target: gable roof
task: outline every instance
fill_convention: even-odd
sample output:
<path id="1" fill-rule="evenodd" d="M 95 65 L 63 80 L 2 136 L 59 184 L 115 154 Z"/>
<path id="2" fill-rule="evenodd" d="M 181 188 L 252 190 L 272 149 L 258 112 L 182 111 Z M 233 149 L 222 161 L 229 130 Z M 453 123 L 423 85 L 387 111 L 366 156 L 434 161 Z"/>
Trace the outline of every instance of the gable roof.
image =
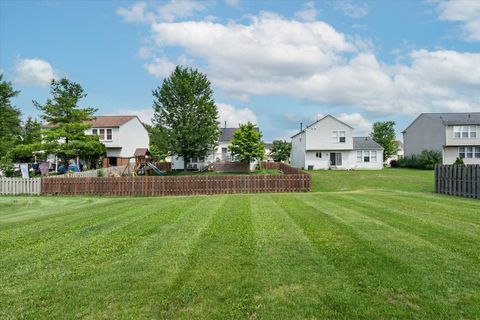
<path id="1" fill-rule="evenodd" d="M 133 115 L 124 115 L 120 116 L 99 116 L 95 117 L 92 121 L 89 121 L 92 127 L 119 127 L 124 124 L 135 118 L 139 118 L 137 116 Z"/>
<path id="2" fill-rule="evenodd" d="M 297 133 L 290 138 L 293 138 L 298 135 L 304 132 L 310 127 L 327 118 L 328 117 L 329 117 L 350 128 L 353 130 L 354 128 L 351 126 L 333 116 L 329 114 L 325 115 L 327 116 L 321 117 L 323 118 L 317 120 L 311 124 L 305 127 L 306 128 L 302 130 Z"/>
<path id="3" fill-rule="evenodd" d="M 383 150 L 384 148 L 372 139 L 369 137 L 353 137 L 353 149 L 376 149 Z"/>
<path id="4" fill-rule="evenodd" d="M 464 113 L 421 113 L 406 129 L 401 132 L 404 133 L 419 119 L 423 117 L 428 117 L 434 121 L 438 121 L 443 123 L 445 125 L 461 125 L 476 124 L 480 124 L 480 112 L 473 112 L 469 113 L 468 112 Z"/>
<path id="5" fill-rule="evenodd" d="M 135 157 L 138 157 L 150 155 L 150 153 L 148 149 L 149 148 L 136 148 L 134 154 Z"/>
<path id="6" fill-rule="evenodd" d="M 239 128 L 227 128 L 223 127 L 225 128 L 220 128 L 220 134 L 219 141 L 222 142 L 229 142 L 232 140 L 234 132 Z M 254 128 L 258 131 L 259 131 L 259 128 L 258 127 Z"/>

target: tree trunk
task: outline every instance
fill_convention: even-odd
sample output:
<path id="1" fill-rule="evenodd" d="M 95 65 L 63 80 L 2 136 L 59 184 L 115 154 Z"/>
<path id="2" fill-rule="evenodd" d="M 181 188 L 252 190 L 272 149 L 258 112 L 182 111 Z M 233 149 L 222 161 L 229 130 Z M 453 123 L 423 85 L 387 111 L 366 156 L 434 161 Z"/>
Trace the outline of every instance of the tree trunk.
<path id="1" fill-rule="evenodd" d="M 185 172 L 189 171 L 187 169 L 187 162 L 189 158 L 185 157 L 184 158 L 184 172 Z"/>

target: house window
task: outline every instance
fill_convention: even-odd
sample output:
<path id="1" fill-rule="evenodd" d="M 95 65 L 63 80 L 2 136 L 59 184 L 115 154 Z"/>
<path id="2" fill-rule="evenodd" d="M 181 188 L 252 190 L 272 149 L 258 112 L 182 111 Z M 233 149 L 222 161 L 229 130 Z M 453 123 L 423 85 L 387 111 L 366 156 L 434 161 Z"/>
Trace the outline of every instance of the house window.
<path id="1" fill-rule="evenodd" d="M 362 151 L 357 151 L 357 162 L 362 162 Z"/>
<path id="2" fill-rule="evenodd" d="M 111 141 L 113 136 L 112 134 L 113 130 L 111 128 L 103 129 L 104 128 L 100 129 L 96 128 L 91 130 L 93 135 L 98 135 L 101 142 L 102 141 Z"/>
<path id="3" fill-rule="evenodd" d="M 475 158 L 480 158 L 480 146 L 476 146 L 478 147 L 475 147 Z"/>
<path id="4" fill-rule="evenodd" d="M 470 126 L 470 138 L 475 138 L 477 137 L 476 133 L 477 133 L 476 131 L 477 127 L 475 126 Z"/>
<path id="5" fill-rule="evenodd" d="M 339 134 L 340 135 L 339 140 L 340 143 L 345 143 L 346 141 L 345 135 L 345 131 L 340 131 Z"/>
<path id="6" fill-rule="evenodd" d="M 334 143 L 338 143 L 339 136 L 339 132 L 337 131 L 333 131 L 332 134 L 332 142 Z"/>
<path id="7" fill-rule="evenodd" d="M 227 148 L 225 147 L 226 148 L 222 148 L 222 153 L 226 154 L 227 152 Z"/>
<path id="8" fill-rule="evenodd" d="M 98 129 L 92 129 L 92 134 L 94 135 L 98 135 Z"/>
<path id="9" fill-rule="evenodd" d="M 106 129 L 106 140 L 110 140 L 108 141 L 112 140 L 112 129 Z"/>
<path id="10" fill-rule="evenodd" d="M 473 149 L 475 148 L 471 147 L 466 147 L 466 157 L 469 158 L 473 158 Z"/>
<path id="11" fill-rule="evenodd" d="M 366 162 L 370 162 L 370 152 L 368 151 L 364 151 L 363 156 L 363 161 Z"/>
<path id="12" fill-rule="evenodd" d="M 459 147 L 459 158 L 465 158 L 465 149 L 467 148 L 463 147 Z"/>
<path id="13" fill-rule="evenodd" d="M 316 158 L 322 158 L 322 152 L 318 151 L 316 153 Z"/>
<path id="14" fill-rule="evenodd" d="M 377 162 L 377 151 L 371 151 L 371 162 Z"/>

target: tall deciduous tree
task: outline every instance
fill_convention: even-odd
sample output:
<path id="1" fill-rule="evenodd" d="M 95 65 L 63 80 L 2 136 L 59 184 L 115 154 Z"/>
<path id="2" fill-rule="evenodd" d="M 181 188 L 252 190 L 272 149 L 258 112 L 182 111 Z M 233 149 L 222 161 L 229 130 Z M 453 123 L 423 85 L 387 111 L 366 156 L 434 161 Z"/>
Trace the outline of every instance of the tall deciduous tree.
<path id="1" fill-rule="evenodd" d="M 19 91 L 14 90 L 11 83 L 3 80 L 3 74 L 0 74 L 0 158 L 6 155 L 7 152 L 19 141 L 21 132 L 21 121 L 20 117 L 21 115 L 20 110 L 12 105 L 11 99 L 15 97 L 19 94 Z"/>
<path id="2" fill-rule="evenodd" d="M 218 112 L 213 97 L 213 93 L 210 87 L 210 83 L 205 75 L 193 69 L 177 66 L 170 76 L 163 81 L 162 86 L 153 91 L 154 101 L 154 116 L 153 121 L 156 127 L 162 127 L 166 133 L 169 151 L 173 154 L 184 158 L 184 170 L 187 171 L 187 160 L 192 157 L 203 157 L 218 144 L 219 133 Z"/>
<path id="3" fill-rule="evenodd" d="M 274 140 L 272 144 L 272 148 L 270 152 L 270 157 L 276 162 L 286 161 L 290 158 L 291 148 L 292 148 L 291 143 L 288 142 L 283 140 Z"/>
<path id="4" fill-rule="evenodd" d="M 162 161 L 169 155 L 168 148 L 168 139 L 167 130 L 163 127 L 159 125 L 155 126 L 145 125 L 149 133 L 150 143 L 150 152 L 153 159 L 157 161 Z"/>
<path id="5" fill-rule="evenodd" d="M 251 122 L 247 122 L 249 123 L 240 125 L 239 129 L 235 130 L 232 139 L 231 145 L 228 146 L 229 152 L 234 156 L 236 160 L 244 162 L 252 162 L 256 160 L 263 160 L 265 153 L 265 144 L 261 141 L 262 136 L 258 129 Z"/>
<path id="6" fill-rule="evenodd" d="M 82 108 L 78 104 L 81 99 L 85 98 L 86 94 L 80 84 L 72 82 L 65 78 L 58 80 L 52 80 L 51 85 L 51 93 L 52 97 L 47 99 L 46 103 L 42 105 L 36 101 L 32 101 L 41 113 L 41 118 L 48 123 L 48 127 L 44 132 L 43 138 L 44 142 L 43 146 L 45 151 L 55 154 L 65 160 L 78 157 L 92 161 L 105 154 L 105 146 L 99 141 L 99 137 L 94 135 L 86 135 L 84 131 L 90 127 L 88 121 L 93 119 L 97 108 L 87 107 Z"/>
<path id="7" fill-rule="evenodd" d="M 388 121 L 384 122 L 374 122 L 372 130 L 370 137 L 384 148 L 383 158 L 383 162 L 391 156 L 397 153 L 399 147 L 397 142 L 395 139 L 395 128 L 394 130 L 395 122 L 393 121 Z"/>

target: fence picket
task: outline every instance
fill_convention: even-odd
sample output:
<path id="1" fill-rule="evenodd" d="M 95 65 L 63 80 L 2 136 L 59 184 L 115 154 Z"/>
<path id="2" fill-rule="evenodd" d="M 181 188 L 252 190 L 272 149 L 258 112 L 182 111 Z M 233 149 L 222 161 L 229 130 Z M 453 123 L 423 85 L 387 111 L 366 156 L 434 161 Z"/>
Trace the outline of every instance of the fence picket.
<path id="1" fill-rule="evenodd" d="M 480 165 L 468 165 L 464 166 L 448 165 L 437 165 L 435 168 L 435 192 L 437 193 L 467 197 L 480 199 Z"/>

